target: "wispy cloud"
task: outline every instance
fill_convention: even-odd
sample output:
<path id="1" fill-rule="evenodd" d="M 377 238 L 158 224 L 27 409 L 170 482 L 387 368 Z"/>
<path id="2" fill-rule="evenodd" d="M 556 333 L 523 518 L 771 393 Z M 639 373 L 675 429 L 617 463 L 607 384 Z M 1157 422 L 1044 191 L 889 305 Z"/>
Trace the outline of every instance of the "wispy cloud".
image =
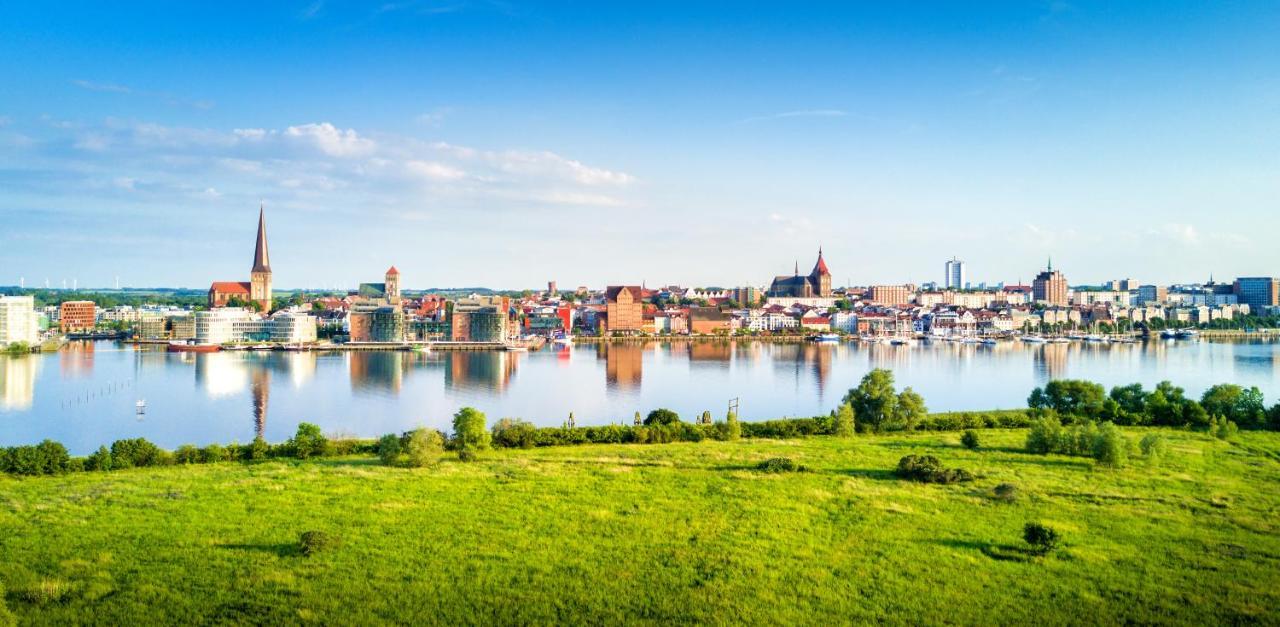
<path id="1" fill-rule="evenodd" d="M 749 117 L 738 121 L 739 124 L 781 119 L 810 117 L 827 118 L 846 117 L 850 115 L 847 111 L 836 109 L 809 109 L 805 110 L 797 110 L 789 111 L 767 115 Z"/>
<path id="2" fill-rule="evenodd" d="M 324 0 L 316 0 L 305 7 L 299 14 L 299 18 L 303 20 L 310 20 L 319 16 L 323 10 L 325 5 Z"/>
<path id="3" fill-rule="evenodd" d="M 181 106 L 204 110 L 211 109 L 214 105 L 213 101 L 180 97 L 167 92 L 140 90 L 122 84 L 99 82 L 81 79 L 71 80 L 71 84 L 84 90 L 101 93 L 109 93 L 127 95 L 133 95 L 156 99 L 172 106 Z"/>

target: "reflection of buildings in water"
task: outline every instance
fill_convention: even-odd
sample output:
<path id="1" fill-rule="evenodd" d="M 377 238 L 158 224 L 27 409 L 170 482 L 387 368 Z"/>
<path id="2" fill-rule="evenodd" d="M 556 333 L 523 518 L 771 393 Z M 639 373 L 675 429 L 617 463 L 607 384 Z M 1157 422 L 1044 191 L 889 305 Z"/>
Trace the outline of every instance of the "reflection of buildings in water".
<path id="1" fill-rule="evenodd" d="M 253 371 L 251 378 L 251 396 L 252 410 L 255 428 L 256 437 L 265 437 L 265 424 L 267 416 L 271 373 L 267 368 L 258 368 Z"/>
<path id="2" fill-rule="evenodd" d="M 35 356 L 27 356 L 11 357 L 0 355 L 0 410 L 22 410 L 30 408 L 33 403 L 34 395 L 35 379 L 40 367 L 41 357 Z"/>
<path id="3" fill-rule="evenodd" d="M 628 342 L 600 345 L 606 362 L 606 383 L 609 388 L 618 389 L 637 389 L 641 384 L 642 379 L 644 346 Z"/>
<path id="4" fill-rule="evenodd" d="M 825 391 L 825 387 L 831 373 L 833 363 L 837 357 L 836 353 L 847 350 L 844 346 L 806 342 L 804 343 L 791 343 L 769 344 L 767 349 L 770 353 L 775 370 L 790 371 L 798 382 L 806 372 L 813 377 L 816 388 L 820 395 Z"/>
<path id="5" fill-rule="evenodd" d="M 911 358 L 913 347 L 900 345 L 874 343 L 864 346 L 868 354 L 869 367 L 873 369 L 878 368 L 893 370 L 906 366 Z"/>
<path id="6" fill-rule="evenodd" d="M 498 391 L 506 389 L 517 366 L 516 354 L 503 351 L 461 351 L 449 353 L 446 357 L 448 363 L 445 372 L 445 387 L 464 389 L 470 388 Z"/>
<path id="7" fill-rule="evenodd" d="M 64 378 L 75 377 L 84 377 L 91 376 L 94 366 L 95 341 L 70 341 L 59 350 L 60 370 Z"/>
<path id="8" fill-rule="evenodd" d="M 237 394 L 245 388 L 249 379 L 249 369 L 242 356 L 238 354 L 225 352 L 215 352 L 213 353 L 184 353 L 184 355 L 194 355 L 195 363 L 195 376 L 197 385 L 203 388 L 210 397 L 219 397 Z"/>
<path id="9" fill-rule="evenodd" d="M 294 388 L 300 389 L 314 378 L 317 368 L 318 357 L 314 352 L 295 352 L 273 353 L 271 363 L 273 370 L 283 370 Z"/>
<path id="10" fill-rule="evenodd" d="M 1069 351 L 1073 345 L 1067 344 L 1042 344 L 1033 353 L 1033 360 L 1035 369 L 1041 380 L 1048 380 L 1060 378 L 1066 373 Z"/>
<path id="11" fill-rule="evenodd" d="M 347 353 L 351 386 L 354 391 L 389 391 L 396 394 L 400 391 L 404 374 L 404 361 L 408 354 L 397 351 L 355 351 Z"/>
<path id="12" fill-rule="evenodd" d="M 689 359 L 691 363 L 700 362 L 729 362 L 732 356 L 732 344 L 726 341 L 715 341 L 711 342 L 701 341 L 694 341 L 689 343 L 691 345 L 689 349 Z"/>

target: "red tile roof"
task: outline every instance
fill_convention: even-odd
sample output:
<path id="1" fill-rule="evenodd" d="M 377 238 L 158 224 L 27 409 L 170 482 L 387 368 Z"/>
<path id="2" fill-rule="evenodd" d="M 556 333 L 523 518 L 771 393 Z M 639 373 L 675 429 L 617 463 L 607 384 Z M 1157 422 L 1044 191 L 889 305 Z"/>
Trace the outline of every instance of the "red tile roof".
<path id="1" fill-rule="evenodd" d="M 385 274 L 389 276 L 394 275 L 398 275 L 400 274 L 397 268 L 393 265 Z"/>
<path id="2" fill-rule="evenodd" d="M 218 281 L 212 283 L 210 291 L 215 292 L 229 294 L 250 294 L 251 284 L 247 282 L 234 282 Z"/>

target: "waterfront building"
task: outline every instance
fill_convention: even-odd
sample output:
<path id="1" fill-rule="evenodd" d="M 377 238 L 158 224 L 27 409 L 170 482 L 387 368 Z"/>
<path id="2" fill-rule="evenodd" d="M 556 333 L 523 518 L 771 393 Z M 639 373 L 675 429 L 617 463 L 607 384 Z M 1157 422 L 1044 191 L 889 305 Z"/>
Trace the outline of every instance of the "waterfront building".
<path id="1" fill-rule="evenodd" d="M 809 275 L 805 276 L 799 275 L 797 262 L 794 274 L 790 276 L 781 275 L 774 278 L 766 295 L 771 298 L 777 297 L 782 298 L 828 298 L 832 297 L 831 280 L 831 274 L 825 262 L 821 247 L 818 252 L 818 258 L 813 269 Z"/>
<path id="2" fill-rule="evenodd" d="M 314 342 L 316 338 L 316 319 L 313 315 L 283 310 L 268 318 L 245 308 L 233 307 L 225 307 L 193 313 L 196 344 L 221 344 L 239 342 L 268 342 L 293 343 Z"/>
<path id="3" fill-rule="evenodd" d="M 253 264 L 249 282 L 240 282 L 218 281 L 212 283 L 208 296 L 208 305 L 210 309 L 228 306 L 232 299 L 248 302 L 256 303 L 263 312 L 270 311 L 272 304 L 272 272 L 270 267 L 265 226 L 264 210 L 260 206 L 260 212 Z"/>
<path id="4" fill-rule="evenodd" d="M 389 342 L 393 343 L 406 341 L 406 322 L 404 312 L 400 307 L 392 305 L 379 307 L 369 314 L 369 340 L 375 342 Z"/>
<path id="5" fill-rule="evenodd" d="M 472 296 L 456 300 L 448 313 L 448 323 L 451 341 L 460 342 L 505 342 L 508 338 L 510 315 L 510 302 L 508 297 L 500 296 Z"/>
<path id="6" fill-rule="evenodd" d="M 898 306 L 905 305 L 910 303 L 914 290 L 913 286 L 907 285 L 877 285 L 871 287 L 868 300 L 877 305 L 892 306 Z"/>
<path id="7" fill-rule="evenodd" d="M 734 320 L 730 314 L 722 311 L 716 307 L 689 307 L 689 331 L 694 334 L 709 334 L 724 333 L 732 330 Z"/>
<path id="8" fill-rule="evenodd" d="M 39 322 L 34 306 L 34 296 L 0 296 L 0 347 L 20 342 L 33 345 L 39 341 Z"/>
<path id="9" fill-rule="evenodd" d="M 858 317 L 856 313 L 844 311 L 838 311 L 832 313 L 830 317 L 830 325 L 832 330 L 847 333 L 856 333 Z"/>
<path id="10" fill-rule="evenodd" d="M 67 301 L 60 304 L 59 309 L 59 330 L 64 333 L 91 331 L 96 327 L 97 307 L 93 301 L 85 301 Z"/>
<path id="11" fill-rule="evenodd" d="M 967 272 L 966 263 L 953 257 L 952 260 L 947 261 L 945 265 L 944 287 L 948 289 L 965 289 L 967 282 Z"/>
<path id="12" fill-rule="evenodd" d="M 1051 306 L 1066 306 L 1069 302 L 1068 286 L 1065 277 L 1061 272 L 1053 270 L 1050 259 L 1046 270 L 1038 274 L 1032 284 L 1032 288 L 1035 301 Z"/>
<path id="13" fill-rule="evenodd" d="M 1280 306 L 1280 278 L 1270 277 L 1239 277 L 1234 283 L 1234 289 L 1239 304 L 1248 305 L 1251 311 L 1258 315 L 1265 315 L 1269 308 Z"/>
<path id="14" fill-rule="evenodd" d="M 605 332 L 612 334 L 616 333 L 627 334 L 638 333 L 643 325 L 642 287 L 638 286 L 609 286 L 606 290 Z"/>
<path id="15" fill-rule="evenodd" d="M 1131 305 L 1131 294 L 1127 291 L 1074 291 L 1071 296 L 1071 300 L 1073 304 L 1081 306 L 1108 305 L 1112 306 L 1127 307 Z"/>
<path id="16" fill-rule="evenodd" d="M 172 339 L 179 340 L 190 340 L 195 338 L 195 316 L 190 315 L 173 316 L 168 319 L 169 335 Z"/>

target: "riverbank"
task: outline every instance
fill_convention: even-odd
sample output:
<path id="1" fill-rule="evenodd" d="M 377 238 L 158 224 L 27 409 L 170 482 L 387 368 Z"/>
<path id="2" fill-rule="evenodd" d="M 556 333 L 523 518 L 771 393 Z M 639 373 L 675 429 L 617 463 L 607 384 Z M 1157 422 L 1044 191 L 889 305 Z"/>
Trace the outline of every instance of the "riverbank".
<path id="1" fill-rule="evenodd" d="M 600 622 L 903 623 L 1121 622 L 1196 623 L 1266 622 L 1280 610 L 1280 532 L 1273 514 L 1280 505 L 1280 435 L 1242 432 L 1238 446 L 1190 431 L 1164 431 L 1172 446 L 1162 465 L 1109 470 L 1087 459 L 1022 453 L 1025 431 L 984 431 L 977 452 L 960 447 L 958 432 L 642 446 L 607 445 L 492 451 L 470 465 L 449 459 L 424 470 L 383 467 L 370 457 L 179 466 L 22 479 L 0 478 L 0 582 L 7 611 L 21 623 L 370 622 L 491 624 Z M 929 454 L 978 475 L 973 483 L 942 486 L 903 482 L 890 471 L 908 453 Z M 1013 562 L 990 556 L 1019 543 L 1027 521 L 1042 521 L 1063 533 L 1063 547 L 1049 556 Z M 773 474 L 756 471 L 755 463 L 784 456 L 808 467 L 806 472 Z M 327 533 L 333 544 L 306 558 L 297 545 L 306 530 Z M 997 499 L 992 490 L 1003 482 L 1017 486 L 1013 501 Z M 1149 430 L 1125 429 L 1135 438 Z"/>

